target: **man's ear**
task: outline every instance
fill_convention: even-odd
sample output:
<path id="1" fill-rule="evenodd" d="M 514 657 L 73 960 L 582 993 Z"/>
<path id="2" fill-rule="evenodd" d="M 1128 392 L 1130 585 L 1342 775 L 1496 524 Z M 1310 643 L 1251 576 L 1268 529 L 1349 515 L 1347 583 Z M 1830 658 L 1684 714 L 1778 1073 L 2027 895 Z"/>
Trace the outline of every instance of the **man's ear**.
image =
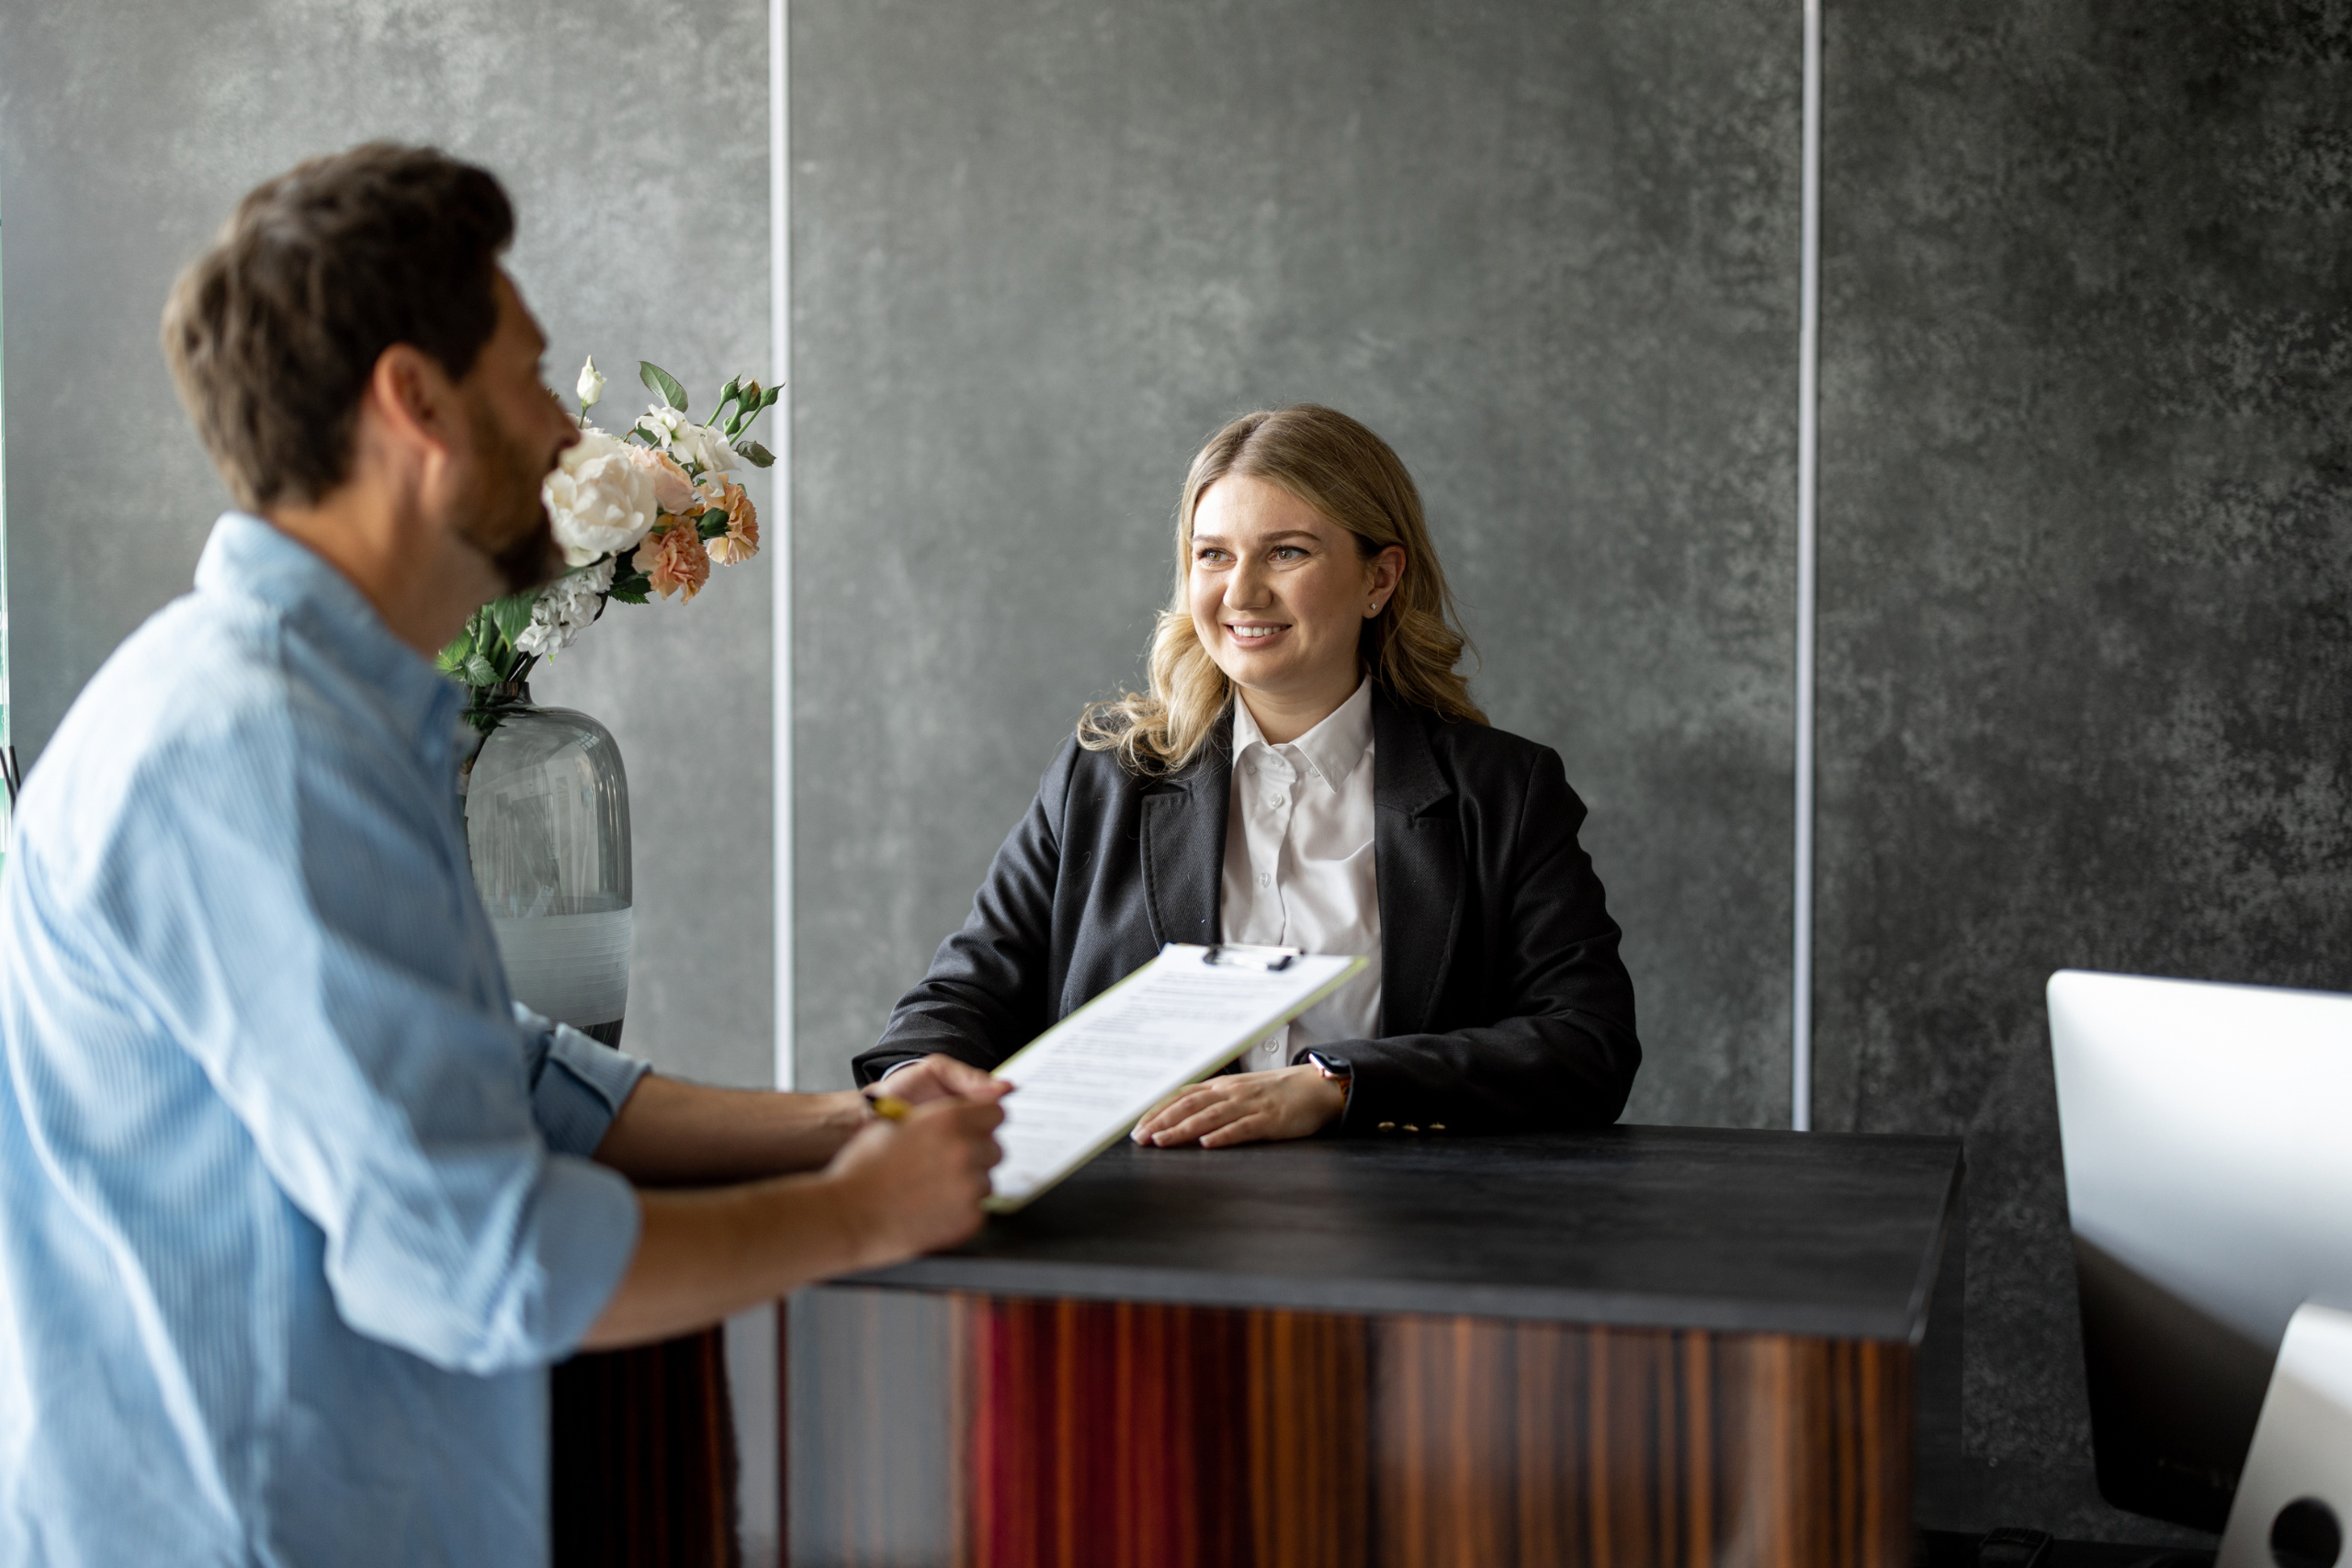
<path id="1" fill-rule="evenodd" d="M 413 345 L 395 343 L 379 355 L 363 396 L 363 413 L 371 413 L 391 445 L 421 457 L 446 457 L 458 440 L 459 414 L 455 387 L 438 362 Z"/>

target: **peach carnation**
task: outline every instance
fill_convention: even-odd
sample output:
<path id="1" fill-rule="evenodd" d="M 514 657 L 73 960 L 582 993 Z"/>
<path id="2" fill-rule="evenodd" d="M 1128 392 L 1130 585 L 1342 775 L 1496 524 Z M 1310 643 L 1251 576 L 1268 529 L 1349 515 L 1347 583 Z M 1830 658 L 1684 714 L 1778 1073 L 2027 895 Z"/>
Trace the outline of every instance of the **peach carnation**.
<path id="1" fill-rule="evenodd" d="M 756 555 L 760 542 L 756 511 L 742 486 L 730 480 L 721 486 L 706 483 L 702 492 L 705 507 L 723 510 L 727 515 L 727 532 L 705 542 L 708 555 L 722 564 L 738 564 Z"/>
<path id="2" fill-rule="evenodd" d="M 711 560 L 691 520 L 679 519 L 647 538 L 636 552 L 635 567 L 648 577 L 652 590 L 662 598 L 683 590 L 683 602 L 690 603 L 708 580 Z"/>

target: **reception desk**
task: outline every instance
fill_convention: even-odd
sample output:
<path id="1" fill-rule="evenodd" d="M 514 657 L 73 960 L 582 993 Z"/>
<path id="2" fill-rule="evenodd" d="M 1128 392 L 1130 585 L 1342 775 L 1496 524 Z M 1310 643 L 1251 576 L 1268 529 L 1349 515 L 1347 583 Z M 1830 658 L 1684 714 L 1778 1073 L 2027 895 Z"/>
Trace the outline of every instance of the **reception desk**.
<path id="1" fill-rule="evenodd" d="M 794 1565 L 941 1562 L 984 1568 L 1144 1564 L 1900 1564 L 1907 1562 L 1916 1446 L 1957 1443 L 1961 1161 L 1957 1140 L 1623 1127 L 1574 1134 L 1303 1142 L 1215 1152 L 1114 1149 L 1057 1190 L 954 1251 L 795 1296 L 789 1311 L 787 1536 Z"/>

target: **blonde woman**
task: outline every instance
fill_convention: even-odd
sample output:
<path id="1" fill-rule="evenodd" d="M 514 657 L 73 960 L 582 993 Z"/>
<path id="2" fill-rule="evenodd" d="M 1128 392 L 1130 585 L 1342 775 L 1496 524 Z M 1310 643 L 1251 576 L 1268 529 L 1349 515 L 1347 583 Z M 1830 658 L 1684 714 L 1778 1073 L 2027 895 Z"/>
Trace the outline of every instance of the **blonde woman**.
<path id="1" fill-rule="evenodd" d="M 1148 692 L 1090 708 L 993 863 L 971 912 L 855 1066 L 863 1085 L 936 1052 L 988 1068 L 1175 942 L 1276 943 L 1373 959 L 1359 981 L 1138 1124 L 1137 1143 L 1214 1147 L 1327 1133 L 1392 1136 L 1608 1123 L 1621 1112 L 1639 1061 L 1632 989 L 1600 883 L 1577 837 L 1585 811 L 1553 750 L 1488 727 L 1456 667 L 1465 649 L 1412 479 L 1385 442 L 1344 413 L 1302 405 L 1243 416 L 1216 434 L 1192 462 L 1178 513 L 1176 595 L 1154 634 Z"/>

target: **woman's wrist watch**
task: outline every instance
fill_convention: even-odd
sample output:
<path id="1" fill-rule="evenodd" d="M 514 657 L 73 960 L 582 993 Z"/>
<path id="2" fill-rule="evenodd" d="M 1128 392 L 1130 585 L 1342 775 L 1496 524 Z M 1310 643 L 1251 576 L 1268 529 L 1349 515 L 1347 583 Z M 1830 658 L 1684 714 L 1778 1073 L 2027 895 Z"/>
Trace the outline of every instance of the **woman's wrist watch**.
<path id="1" fill-rule="evenodd" d="M 1306 1063 L 1314 1066 L 1324 1080 L 1339 1087 L 1343 1095 L 1341 1116 L 1345 1115 L 1348 1102 L 1351 1096 L 1353 1071 L 1351 1064 L 1345 1059 L 1329 1055 L 1316 1050 L 1308 1050 L 1304 1055 Z"/>
<path id="2" fill-rule="evenodd" d="M 1344 1085 L 1351 1084 L 1353 1075 L 1351 1065 L 1343 1058 L 1333 1057 L 1317 1050 L 1308 1050 L 1304 1055 L 1306 1062 L 1316 1067 L 1324 1079 Z"/>

